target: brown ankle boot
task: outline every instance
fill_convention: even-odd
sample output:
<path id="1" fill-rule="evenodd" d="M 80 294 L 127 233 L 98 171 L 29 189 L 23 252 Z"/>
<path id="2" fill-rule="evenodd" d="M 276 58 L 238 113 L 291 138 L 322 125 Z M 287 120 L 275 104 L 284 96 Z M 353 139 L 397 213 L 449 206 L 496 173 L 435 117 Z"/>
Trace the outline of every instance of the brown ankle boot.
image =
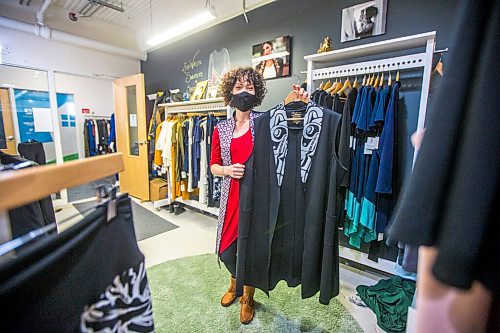
<path id="1" fill-rule="evenodd" d="M 255 288 L 253 287 L 248 286 L 244 286 L 243 292 L 243 296 L 240 299 L 241 308 L 240 309 L 240 322 L 243 324 L 248 324 L 253 320 L 254 316 L 254 296 Z"/>
<path id="2" fill-rule="evenodd" d="M 235 288 L 236 290 L 236 280 L 232 277 L 231 276 L 230 286 L 226 293 L 223 296 L 221 300 L 221 305 L 224 307 L 226 307 L 232 304 L 236 299 Z"/>

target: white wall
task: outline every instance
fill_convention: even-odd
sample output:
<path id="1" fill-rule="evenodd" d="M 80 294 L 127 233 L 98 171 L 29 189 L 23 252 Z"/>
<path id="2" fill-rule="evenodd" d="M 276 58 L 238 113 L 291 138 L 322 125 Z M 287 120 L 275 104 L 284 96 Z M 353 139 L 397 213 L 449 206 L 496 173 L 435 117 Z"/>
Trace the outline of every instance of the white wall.
<path id="1" fill-rule="evenodd" d="M 74 94 L 77 125 L 77 136 L 79 157 L 84 159 L 84 142 L 83 131 L 85 118 L 85 114 L 82 114 L 82 108 L 90 109 L 92 115 L 110 117 L 114 111 L 113 90 L 112 81 L 107 79 L 89 78 L 63 74 L 55 74 L 56 92 Z"/>
<path id="2" fill-rule="evenodd" d="M 65 44 L 54 40 L 46 39 L 27 33 L 2 27 L 0 27 L 0 39 L 1 61 L 5 64 L 12 64 L 56 71 L 55 78 L 56 92 L 74 94 L 77 120 L 77 138 L 79 145 L 78 150 L 80 158 L 84 157 L 83 134 L 84 117 L 81 112 L 81 108 L 88 108 L 96 115 L 110 116 L 114 111 L 112 79 L 140 73 L 140 61 L 72 45 Z M 11 81 L 16 87 L 28 89 L 49 90 L 40 88 L 39 84 L 35 87 L 29 76 L 20 76 Z M 7 77 L 2 77 L 0 83 L 7 83 Z"/>
<path id="3" fill-rule="evenodd" d="M 56 41 L 35 36 L 31 34 L 2 27 L 0 27 L 0 43 L 4 51 L 2 55 L 2 62 L 7 63 L 72 73 L 92 76 L 99 75 L 105 75 L 113 77 L 121 77 L 140 73 L 140 61 L 114 55 L 81 47 L 66 44 Z"/>

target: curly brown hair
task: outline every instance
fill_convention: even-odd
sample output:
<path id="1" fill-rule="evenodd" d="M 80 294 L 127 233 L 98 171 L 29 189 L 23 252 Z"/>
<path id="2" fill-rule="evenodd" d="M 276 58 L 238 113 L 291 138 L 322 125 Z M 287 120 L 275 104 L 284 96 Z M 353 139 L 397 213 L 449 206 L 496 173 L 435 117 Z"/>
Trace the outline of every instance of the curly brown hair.
<path id="1" fill-rule="evenodd" d="M 232 91 L 237 81 L 247 78 L 247 82 L 253 84 L 255 91 L 256 100 L 255 107 L 261 104 L 267 92 L 267 90 L 265 86 L 265 82 L 262 75 L 252 67 L 239 67 L 230 70 L 225 74 L 221 83 L 220 88 L 222 94 L 224 98 L 225 105 L 229 105 L 232 95 Z"/>

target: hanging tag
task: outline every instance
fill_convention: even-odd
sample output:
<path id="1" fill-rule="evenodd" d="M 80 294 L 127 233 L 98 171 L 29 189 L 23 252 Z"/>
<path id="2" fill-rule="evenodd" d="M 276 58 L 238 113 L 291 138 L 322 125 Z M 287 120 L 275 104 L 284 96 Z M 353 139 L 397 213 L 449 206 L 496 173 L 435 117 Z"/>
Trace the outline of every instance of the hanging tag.
<path id="1" fill-rule="evenodd" d="M 370 149 L 370 150 L 374 148 L 372 148 L 373 144 L 373 139 L 372 137 L 368 137 L 365 144 L 365 149 Z"/>
<path id="2" fill-rule="evenodd" d="M 187 178 L 187 175 L 185 171 L 181 171 L 181 178 Z"/>
<path id="3" fill-rule="evenodd" d="M 382 241 L 384 237 L 384 233 L 379 233 L 378 236 L 377 241 Z"/>
<path id="4" fill-rule="evenodd" d="M 353 142 L 352 147 L 353 150 L 356 150 L 356 138 L 353 138 Z"/>
<path id="5" fill-rule="evenodd" d="M 349 144 L 349 148 L 352 148 L 353 146 L 353 136 L 350 136 L 349 139 L 350 143 Z"/>
<path id="6" fill-rule="evenodd" d="M 378 149 L 379 145 L 379 143 L 380 137 L 378 136 L 376 137 L 374 137 L 373 140 L 373 144 L 374 148 L 372 149 Z"/>
<path id="7" fill-rule="evenodd" d="M 186 190 L 184 183 L 183 184 L 182 182 L 180 187 L 182 192 L 185 192 Z"/>
<path id="8" fill-rule="evenodd" d="M 373 151 L 366 146 L 366 143 L 364 149 L 364 154 L 367 155 L 371 155 Z"/>

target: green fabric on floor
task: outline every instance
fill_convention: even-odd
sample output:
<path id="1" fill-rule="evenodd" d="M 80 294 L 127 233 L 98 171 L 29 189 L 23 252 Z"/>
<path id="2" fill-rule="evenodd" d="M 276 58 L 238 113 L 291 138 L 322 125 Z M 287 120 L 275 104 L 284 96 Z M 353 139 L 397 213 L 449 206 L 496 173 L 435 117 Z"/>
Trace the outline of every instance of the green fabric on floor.
<path id="1" fill-rule="evenodd" d="M 212 253 L 169 261 L 151 268 L 147 272 L 152 296 L 155 327 L 157 333 L 204 332 L 288 332 L 339 332 L 343 333 L 362 332 L 358 324 L 341 303 L 335 299 L 331 301 L 329 306 L 321 305 L 317 296 L 303 301 L 300 296 L 300 286 L 296 288 L 289 288 L 282 282 L 271 292 L 269 298 L 262 292 L 257 290 L 255 295 L 256 307 L 256 314 L 253 322 L 248 325 L 242 325 L 239 321 L 239 310 L 240 306 L 237 302 L 226 308 L 220 306 L 220 299 L 229 286 L 229 274 L 225 268 L 219 269 L 216 256 Z"/>
<path id="2" fill-rule="evenodd" d="M 380 280 L 375 286 L 367 286 L 359 285 L 356 289 L 360 297 L 370 308 L 376 314 L 377 320 L 377 324 L 388 333 L 397 332 L 405 332 L 406 326 L 408 307 L 412 304 L 413 296 L 415 292 L 415 282 L 397 276 L 392 278 L 384 280 Z"/>

